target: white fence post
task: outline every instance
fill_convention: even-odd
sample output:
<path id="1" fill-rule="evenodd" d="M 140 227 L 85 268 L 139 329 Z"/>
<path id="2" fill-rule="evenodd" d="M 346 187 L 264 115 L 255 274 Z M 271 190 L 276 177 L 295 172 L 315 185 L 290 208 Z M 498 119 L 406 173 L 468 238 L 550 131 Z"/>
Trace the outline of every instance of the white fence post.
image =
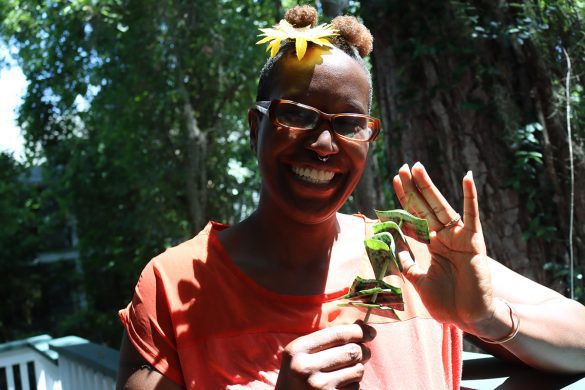
<path id="1" fill-rule="evenodd" d="M 0 378 L 0 382 L 5 381 L 7 386 L 6 390 L 16 390 L 18 381 L 20 388 L 27 390 L 36 385 L 36 390 L 114 390 L 117 371 L 118 352 L 110 348 L 92 343 L 78 337 L 71 336 L 53 340 L 48 336 L 44 335 L 33 338 L 1 344 L 0 349 L 0 369 L 0 377 L 4 371 L 4 378 Z M 21 378 L 19 382 L 15 377 L 15 373 Z"/>

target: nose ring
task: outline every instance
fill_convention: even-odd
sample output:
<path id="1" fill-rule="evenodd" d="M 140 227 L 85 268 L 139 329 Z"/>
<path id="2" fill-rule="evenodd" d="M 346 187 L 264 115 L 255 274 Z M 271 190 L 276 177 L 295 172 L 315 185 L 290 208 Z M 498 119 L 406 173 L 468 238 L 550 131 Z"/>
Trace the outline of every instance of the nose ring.
<path id="1" fill-rule="evenodd" d="M 325 162 L 328 160 L 329 156 L 325 156 L 317 155 L 317 158 L 320 160 L 318 161 Z"/>

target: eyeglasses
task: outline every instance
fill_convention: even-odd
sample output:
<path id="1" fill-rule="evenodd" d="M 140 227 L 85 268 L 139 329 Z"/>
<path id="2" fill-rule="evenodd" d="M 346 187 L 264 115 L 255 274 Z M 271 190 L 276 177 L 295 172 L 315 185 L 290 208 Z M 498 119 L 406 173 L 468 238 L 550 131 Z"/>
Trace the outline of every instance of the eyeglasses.
<path id="1" fill-rule="evenodd" d="M 352 113 L 330 114 L 325 113 L 313 107 L 292 101 L 279 99 L 270 101 L 260 101 L 256 102 L 256 107 L 262 114 L 267 115 L 273 124 L 277 126 L 281 126 L 297 130 L 304 130 L 308 131 L 313 130 L 319 127 L 323 120 L 328 121 L 331 125 L 332 130 L 341 137 L 357 142 L 371 142 L 375 140 L 379 133 L 380 129 L 380 120 L 368 115 Z"/>

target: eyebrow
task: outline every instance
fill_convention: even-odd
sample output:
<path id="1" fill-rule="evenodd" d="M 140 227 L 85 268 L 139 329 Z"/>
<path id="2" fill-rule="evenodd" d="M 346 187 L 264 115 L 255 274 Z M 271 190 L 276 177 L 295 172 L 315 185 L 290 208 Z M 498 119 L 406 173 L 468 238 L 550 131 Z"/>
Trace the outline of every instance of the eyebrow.
<path id="1" fill-rule="evenodd" d="M 359 104 L 355 104 L 353 100 L 346 100 L 345 102 L 347 105 L 341 113 L 355 113 L 359 114 L 368 115 L 369 113 L 366 105 L 365 109 Z M 303 102 L 299 101 L 299 99 L 303 99 L 303 96 L 297 95 L 288 95 L 280 97 L 281 99 L 290 100 L 302 104 L 318 109 L 323 112 L 331 114 L 331 112 L 327 112 L 313 105 Z"/>

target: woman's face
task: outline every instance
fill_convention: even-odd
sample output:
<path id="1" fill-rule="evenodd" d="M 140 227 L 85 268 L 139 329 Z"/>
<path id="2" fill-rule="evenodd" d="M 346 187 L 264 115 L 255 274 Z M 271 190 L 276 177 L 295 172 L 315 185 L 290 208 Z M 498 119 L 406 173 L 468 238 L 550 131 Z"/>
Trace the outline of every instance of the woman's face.
<path id="1" fill-rule="evenodd" d="M 250 117 L 252 145 L 257 155 L 262 181 L 260 207 L 270 204 L 293 220 L 305 224 L 315 224 L 330 218 L 342 206 L 357 184 L 365 165 L 368 148 L 368 143 L 359 143 L 338 137 L 332 130 L 328 121 L 323 121 L 318 128 L 311 131 L 291 130 L 273 125 L 267 116 L 252 110 Z M 301 62 L 294 55 L 283 56 L 273 73 L 273 86 L 270 99 L 286 99 L 314 107 L 328 114 L 345 113 L 368 114 L 369 90 L 368 79 L 364 71 L 356 61 L 338 49 L 325 49 L 311 47 Z M 318 156 L 328 156 L 325 162 L 319 161 Z"/>

